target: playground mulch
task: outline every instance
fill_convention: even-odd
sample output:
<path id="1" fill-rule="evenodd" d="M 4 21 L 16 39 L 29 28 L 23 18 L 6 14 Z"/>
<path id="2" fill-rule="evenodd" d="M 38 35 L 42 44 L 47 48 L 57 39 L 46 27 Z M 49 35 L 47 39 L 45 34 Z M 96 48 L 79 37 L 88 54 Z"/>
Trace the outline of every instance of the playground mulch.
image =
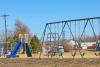
<path id="1" fill-rule="evenodd" d="M 100 67 L 100 58 L 96 58 L 94 59 L 90 58 L 92 59 L 87 59 L 83 58 L 82 60 L 82 58 L 74 59 L 70 58 L 64 59 L 59 59 L 55 58 L 51 59 L 41 59 L 27 58 L 17 58 L 13 59 L 5 58 L 1 58 L 0 61 L 0 67 Z"/>

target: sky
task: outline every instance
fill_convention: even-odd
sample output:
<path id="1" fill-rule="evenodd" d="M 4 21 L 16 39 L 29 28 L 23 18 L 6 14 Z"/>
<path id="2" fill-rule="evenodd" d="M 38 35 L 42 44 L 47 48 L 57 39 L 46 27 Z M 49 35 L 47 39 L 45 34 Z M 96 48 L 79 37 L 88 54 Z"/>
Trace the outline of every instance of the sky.
<path id="1" fill-rule="evenodd" d="M 51 22 L 66 20 L 75 19 L 81 18 L 92 17 L 96 17 L 100 16 L 100 0 L 0 0 L 0 15 L 6 14 L 10 15 L 7 18 L 7 28 L 12 30 L 14 29 L 14 25 L 16 20 L 17 19 L 21 21 L 26 24 L 29 28 L 32 34 L 36 34 L 40 36 L 42 35 L 44 28 L 46 23 Z M 3 31 L 4 29 L 4 22 L 3 17 L 0 17 L 0 31 Z"/>

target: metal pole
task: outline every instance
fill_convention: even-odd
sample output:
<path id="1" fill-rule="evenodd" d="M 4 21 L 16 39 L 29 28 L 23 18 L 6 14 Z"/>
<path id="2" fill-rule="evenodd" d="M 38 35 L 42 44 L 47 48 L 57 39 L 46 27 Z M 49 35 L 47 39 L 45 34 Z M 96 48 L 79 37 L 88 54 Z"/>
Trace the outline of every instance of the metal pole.
<path id="1" fill-rule="evenodd" d="M 7 41 L 7 16 L 10 16 L 5 14 L 1 16 L 4 17 L 5 27 L 5 41 L 6 43 L 4 47 L 4 54 L 7 54 L 7 48 L 8 50 Z"/>

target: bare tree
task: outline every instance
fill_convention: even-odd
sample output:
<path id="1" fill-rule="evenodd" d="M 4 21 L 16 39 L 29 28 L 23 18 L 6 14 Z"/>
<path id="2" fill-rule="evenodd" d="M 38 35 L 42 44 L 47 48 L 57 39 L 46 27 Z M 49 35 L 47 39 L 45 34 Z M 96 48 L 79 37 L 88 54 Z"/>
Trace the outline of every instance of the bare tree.
<path id="1" fill-rule="evenodd" d="M 22 21 L 18 20 L 16 20 L 15 27 L 15 35 L 19 36 L 17 35 L 21 34 L 29 34 L 30 33 L 29 29 Z"/>

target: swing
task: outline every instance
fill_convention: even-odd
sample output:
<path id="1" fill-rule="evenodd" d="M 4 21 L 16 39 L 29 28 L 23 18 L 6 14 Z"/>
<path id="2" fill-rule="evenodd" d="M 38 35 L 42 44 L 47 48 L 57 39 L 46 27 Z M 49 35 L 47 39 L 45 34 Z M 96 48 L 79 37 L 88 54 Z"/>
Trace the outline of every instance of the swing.
<path id="1" fill-rule="evenodd" d="M 96 37 L 95 33 L 92 23 L 93 25 L 93 20 L 91 24 L 90 20 L 86 20 L 88 21 L 86 22 L 84 28 L 82 35 L 84 32 L 84 41 L 85 39 L 85 29 L 87 25 L 88 22 L 89 22 L 93 32 L 96 39 Z M 79 51 L 82 58 L 85 54 L 85 50 L 84 52 Z M 83 21 L 85 22 L 85 20 Z M 80 28 L 79 27 L 79 29 L 80 29 Z"/>
<path id="2" fill-rule="evenodd" d="M 73 53 L 70 54 L 74 57 L 75 57 L 76 53 L 76 51 Z"/>
<path id="3" fill-rule="evenodd" d="M 94 53 L 96 57 L 97 56 L 100 56 L 100 44 L 97 40 L 96 47 L 96 51 L 98 51 Z"/>
<path id="4" fill-rule="evenodd" d="M 71 34 L 70 35 L 70 39 L 72 34 L 73 39 L 74 38 L 71 30 L 71 22 L 69 22 L 70 24 L 69 26 L 67 22 L 67 25 L 69 29 Z M 76 54 L 76 49 L 73 54 L 72 51 L 73 50 L 76 48 L 71 48 L 71 54 L 73 57 L 74 58 Z"/>
<path id="5" fill-rule="evenodd" d="M 80 41 L 79 39 L 78 45 L 76 45 L 76 46 L 79 51 L 81 58 L 82 56 L 82 59 L 85 54 L 85 52 L 81 52 L 80 49 L 80 45 L 79 47 Z M 76 43 L 77 44 L 75 39 L 72 33 L 71 28 L 71 21 L 70 24 L 70 28 L 68 24 L 67 24 L 69 28 L 70 32 L 72 36 L 75 41 L 75 45 Z M 87 25 L 88 21 L 87 19 L 87 22 L 85 24 L 81 37 L 84 35 L 85 29 Z M 76 49 L 73 54 L 72 52 L 71 55 L 74 57 L 76 54 Z M 76 20 L 75 22 L 75 38 L 76 36 Z M 80 21 L 79 23 L 79 35 L 80 33 Z"/>
<path id="6" fill-rule="evenodd" d="M 82 58 L 85 54 L 85 52 L 80 52 L 80 56 L 81 54 Z"/>
<path id="7" fill-rule="evenodd" d="M 79 46 L 78 48 L 81 58 L 82 56 L 82 59 L 85 54 L 85 50 L 84 52 L 80 51 Z"/>
<path id="8" fill-rule="evenodd" d="M 76 56 L 76 44 L 72 47 L 71 52 L 71 54 L 73 58 Z"/>
<path id="9" fill-rule="evenodd" d="M 84 44 L 85 42 L 85 29 L 87 25 L 88 20 L 85 24 L 85 19 L 84 21 L 84 27 L 83 32 L 81 36 L 81 38 L 84 34 Z M 81 57 L 83 58 L 84 54 L 85 56 L 85 51 L 83 52 L 82 50 L 81 52 L 78 45 L 79 52 Z M 80 38 L 80 23 L 79 21 L 79 39 Z M 77 43 L 81 45 L 80 39 L 79 40 L 79 43 Z"/>
<path id="10" fill-rule="evenodd" d="M 96 43 L 96 51 L 98 51 L 94 53 L 96 57 L 97 56 L 100 56 L 100 44 L 99 39 Z M 99 32 L 100 35 L 100 22 L 98 22 Z"/>
<path id="11" fill-rule="evenodd" d="M 98 41 L 97 40 L 96 47 L 96 51 L 100 51 L 100 42 Z"/>
<path id="12" fill-rule="evenodd" d="M 74 48 L 70 49 L 73 50 L 75 50 L 75 51 L 71 51 L 71 54 L 74 60 L 75 55 L 76 56 L 76 48 L 77 44 L 75 40 L 75 43 Z M 70 28 L 69 28 L 71 33 L 73 37 L 73 40 L 76 38 L 76 20 L 75 23 L 75 38 L 74 37 L 71 30 L 71 21 L 70 24 Z M 71 39 L 71 34 L 70 37 Z M 74 52 L 74 53 L 73 54 L 73 52 Z"/>

